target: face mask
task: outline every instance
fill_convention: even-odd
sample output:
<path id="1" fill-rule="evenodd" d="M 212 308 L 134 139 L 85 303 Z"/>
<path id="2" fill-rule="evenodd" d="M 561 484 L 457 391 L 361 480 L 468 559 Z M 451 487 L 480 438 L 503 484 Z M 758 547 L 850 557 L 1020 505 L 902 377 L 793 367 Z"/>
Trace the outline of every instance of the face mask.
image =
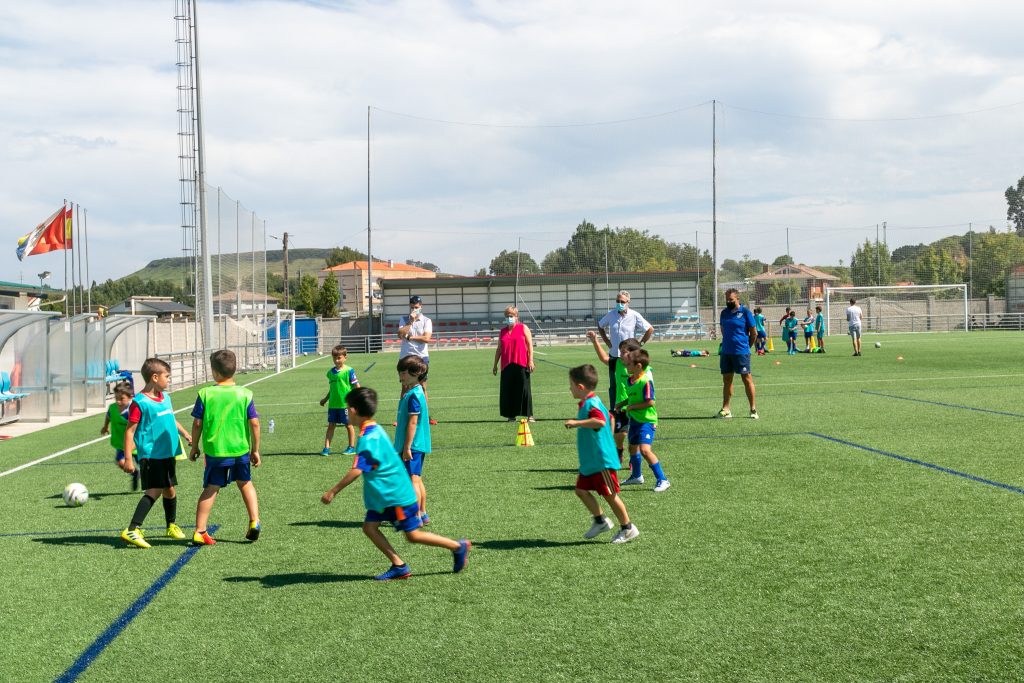
<path id="1" fill-rule="evenodd" d="M 617 302 L 616 307 L 619 312 L 624 312 L 627 308 L 628 304 Z"/>
<path id="2" fill-rule="evenodd" d="M 516 322 L 516 318 L 511 316 L 507 316 L 509 317 L 506 317 L 505 321 L 508 326 L 514 326 Z"/>
<path id="3" fill-rule="evenodd" d="M 422 309 L 420 308 L 413 308 L 415 309 L 411 309 L 411 315 L 417 316 L 420 315 Z"/>
<path id="4" fill-rule="evenodd" d="M 728 301 L 726 306 L 730 309 L 734 309 L 738 306 L 737 302 L 733 301 Z"/>

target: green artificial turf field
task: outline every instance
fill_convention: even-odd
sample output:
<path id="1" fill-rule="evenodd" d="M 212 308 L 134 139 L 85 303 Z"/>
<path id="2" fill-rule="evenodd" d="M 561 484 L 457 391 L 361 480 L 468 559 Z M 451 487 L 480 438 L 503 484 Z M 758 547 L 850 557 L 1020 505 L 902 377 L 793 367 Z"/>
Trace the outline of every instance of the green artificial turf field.
<path id="1" fill-rule="evenodd" d="M 596 361 L 589 346 L 542 347 L 533 381 L 536 447 L 515 448 L 515 428 L 497 415 L 498 381 L 490 372 L 493 350 L 433 351 L 429 385 L 434 447 L 424 473 L 434 532 L 474 541 L 468 570 L 452 576 L 450 553 L 389 535 L 415 574 L 409 581 L 379 583 L 370 579 L 388 564 L 359 529 L 364 514 L 359 483 L 325 506 L 318 499 L 352 464 L 339 429 L 334 455 L 322 458 L 326 356 L 252 386 L 264 426 L 263 466 L 254 472 L 265 530 L 257 544 L 244 542 L 245 510 L 234 487 L 220 494 L 211 518 L 218 545 L 197 549 L 160 537 L 164 511 L 157 503 L 146 521 L 152 550 L 128 549 L 118 537 L 138 501 L 103 440 L 0 478 L 0 607 L 5 641 L 0 653 L 0 680 L 174 680 L 531 681 L 808 680 L 1015 680 L 1024 668 L 1023 474 L 1024 348 L 1019 333 L 866 336 L 863 357 L 852 358 L 848 338 L 830 337 L 827 354 L 753 358 L 761 420 L 747 420 L 747 403 L 737 377 L 732 421 L 710 419 L 722 404 L 718 358 L 670 358 L 668 343 L 650 344 L 661 421 L 654 446 L 673 484 L 666 493 L 652 493 L 653 478 L 621 494 L 642 535 L 626 546 L 581 539 L 592 520 L 575 496 L 575 435 L 562 427 L 577 407 L 568 390 L 567 366 Z M 101 416 L 0 443 L 0 473 L 99 436 Z M 363 383 L 381 393 L 380 420 L 390 432 L 399 393 L 394 355 L 350 357 Z M 179 525 L 191 526 L 201 482 L 202 464 L 179 462 Z M 73 480 L 86 484 L 92 499 L 83 508 L 65 508 L 59 494 Z M 192 405 L 193 389 L 173 394 L 177 409 Z"/>

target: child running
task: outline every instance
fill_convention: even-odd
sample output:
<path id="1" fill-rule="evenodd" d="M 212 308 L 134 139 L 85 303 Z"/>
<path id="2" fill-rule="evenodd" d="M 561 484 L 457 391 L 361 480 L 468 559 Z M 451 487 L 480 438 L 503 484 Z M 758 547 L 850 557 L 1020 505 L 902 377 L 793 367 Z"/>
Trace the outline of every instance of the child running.
<path id="1" fill-rule="evenodd" d="M 348 352 L 345 346 L 338 344 L 332 350 L 332 358 L 335 365 L 326 374 L 329 385 L 329 392 L 320 402 L 321 406 L 328 405 L 328 424 L 323 448 L 321 452 L 321 456 L 329 456 L 331 444 L 337 423 L 345 425 L 348 436 L 348 446 L 343 454 L 355 454 L 355 431 L 349 423 L 345 402 L 345 398 L 350 391 L 359 385 L 354 369 L 346 365 Z"/>
<path id="2" fill-rule="evenodd" d="M 579 472 L 575 489 L 576 494 L 593 516 L 594 522 L 584 534 L 584 538 L 590 539 L 613 528 L 612 522 L 604 515 L 599 502 L 591 492 L 595 492 L 605 499 L 620 524 L 620 529 L 612 539 L 611 543 L 618 544 L 629 542 L 638 536 L 640 532 L 630 519 L 624 504 L 618 495 L 620 489 L 616 473 L 618 462 L 611 433 L 610 417 L 604 406 L 594 392 L 598 381 L 597 371 L 592 365 L 586 364 L 569 370 L 570 393 L 579 401 L 576 419 L 567 420 L 564 424 L 567 429 L 577 429 L 577 446 L 579 462 Z"/>
<path id="3" fill-rule="evenodd" d="M 170 365 L 158 358 L 149 358 L 143 364 L 140 373 L 146 383 L 141 394 L 135 395 L 129 406 L 124 440 L 122 469 L 129 474 L 136 470 L 132 454 L 136 448 L 138 453 L 141 485 L 144 495 L 137 505 L 128 527 L 121 532 L 120 537 L 129 544 L 142 548 L 150 548 L 141 528 L 146 516 L 158 498 L 162 497 L 166 523 L 166 536 L 181 541 L 187 537 L 176 523 L 176 456 L 182 453 L 180 436 L 191 442 L 191 436 L 175 419 L 170 397 L 167 391 L 170 381 Z"/>
<path id="4" fill-rule="evenodd" d="M 116 384 L 113 391 L 114 401 L 108 407 L 103 426 L 100 431 L 101 435 L 110 435 L 110 443 L 115 450 L 116 463 L 121 467 L 124 460 L 125 433 L 128 423 L 127 418 L 128 410 L 135 392 L 130 383 L 123 381 Z M 139 469 L 134 469 L 130 474 L 132 492 L 138 490 L 139 484 Z M 137 453 L 137 449 L 133 449 L 133 455 Z"/>
<path id="5" fill-rule="evenodd" d="M 192 445 L 189 456 L 194 462 L 200 455 L 200 437 L 206 455 L 202 494 L 198 500 L 193 543 L 197 545 L 213 545 L 217 542 L 208 534 L 207 523 L 219 490 L 233 481 L 238 486 L 249 517 L 249 525 L 244 538 L 254 542 L 258 539 L 261 531 L 256 490 L 252 483 L 250 465 L 257 468 L 260 464 L 260 424 L 250 389 L 236 385 L 234 378 L 237 362 L 235 354 L 227 349 L 214 352 L 209 358 L 215 385 L 201 388 L 193 409 Z"/>
<path id="6" fill-rule="evenodd" d="M 629 416 L 628 439 L 630 450 L 631 477 L 621 484 L 625 485 L 644 484 L 644 479 L 641 470 L 641 460 L 646 460 L 656 478 L 654 492 L 663 492 L 671 486 L 659 460 L 652 450 L 652 445 L 658 421 L 653 380 L 648 372 L 649 362 L 649 355 L 646 350 L 640 349 L 631 353 L 626 363 L 630 371 L 624 398 L 619 405 Z"/>
<path id="7" fill-rule="evenodd" d="M 642 348 L 638 340 L 630 337 L 620 341 L 619 350 L 619 359 L 616 364 L 614 377 L 616 382 L 609 389 L 610 403 L 613 407 L 612 417 L 614 418 L 614 438 L 619 459 L 621 464 L 623 459 L 624 445 L 628 428 L 628 417 L 625 412 L 616 408 L 616 404 L 625 396 L 626 386 L 629 376 L 627 365 L 630 353 Z M 610 361 L 610 357 L 605 349 L 597 340 L 597 335 L 595 331 L 591 330 L 587 332 L 587 337 L 592 343 L 599 360 L 607 366 Z"/>
<path id="8" fill-rule="evenodd" d="M 426 511 L 426 492 L 422 476 L 425 455 L 431 452 L 431 440 L 428 405 L 419 379 L 427 372 L 427 367 L 420 357 L 413 355 L 402 358 L 398 363 L 397 368 L 403 392 L 399 403 L 394 444 L 395 449 L 399 454 L 410 477 L 417 499 L 422 526 L 429 525 L 430 519 Z"/>
<path id="9" fill-rule="evenodd" d="M 338 483 L 322 495 L 321 502 L 329 505 L 336 495 L 358 478 L 363 477 L 363 500 L 367 510 L 362 530 L 373 543 L 391 562 L 391 568 L 374 578 L 381 581 L 409 578 L 411 570 L 380 530 L 382 522 L 390 522 L 396 530 L 404 532 L 408 541 L 450 549 L 453 556 L 453 573 L 459 573 L 466 568 L 471 542 L 465 539 L 457 541 L 422 530 L 417 500 L 410 478 L 386 433 L 373 419 L 377 409 L 377 394 L 373 389 L 360 387 L 350 392 L 346 398 L 351 423 L 359 432 L 355 459 L 352 467 Z"/>

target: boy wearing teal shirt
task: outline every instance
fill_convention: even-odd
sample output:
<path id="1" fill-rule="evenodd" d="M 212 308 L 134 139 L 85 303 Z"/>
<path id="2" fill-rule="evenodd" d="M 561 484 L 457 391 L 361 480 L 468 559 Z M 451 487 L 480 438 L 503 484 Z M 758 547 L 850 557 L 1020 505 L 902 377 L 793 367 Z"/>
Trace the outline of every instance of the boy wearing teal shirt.
<path id="1" fill-rule="evenodd" d="M 372 389 L 359 387 L 346 396 L 350 421 L 359 433 L 353 466 L 337 484 L 322 495 L 321 502 L 329 505 L 339 492 L 359 478 L 363 477 L 363 500 L 367 510 L 362 530 L 391 562 L 391 568 L 373 578 L 383 581 L 408 578 L 412 572 L 380 530 L 382 522 L 390 522 L 396 530 L 405 532 L 407 541 L 449 549 L 453 555 L 453 573 L 460 573 L 466 566 L 472 543 L 465 539 L 457 541 L 422 530 L 422 526 L 415 492 L 408 474 L 390 439 L 373 419 L 377 409 L 377 393 Z"/>
<path id="2" fill-rule="evenodd" d="M 175 419 L 170 397 L 167 391 L 170 381 L 170 366 L 158 357 L 145 360 L 140 373 L 146 383 L 142 393 L 136 395 L 129 406 L 123 448 L 125 455 L 121 468 L 129 474 L 136 470 L 132 454 L 137 448 L 141 485 L 145 493 L 138 504 L 128 527 L 121 532 L 120 537 L 129 544 L 142 548 L 151 548 L 142 533 L 141 525 L 158 498 L 162 497 L 167 527 L 165 536 L 179 540 L 185 539 L 185 534 L 176 524 L 176 456 L 181 453 L 181 436 L 191 443 L 191 436 Z"/>
<path id="3" fill-rule="evenodd" d="M 815 308 L 816 313 L 815 318 L 815 328 L 817 339 L 818 349 L 818 353 L 825 353 L 824 334 L 824 319 L 821 306 L 817 305 Z"/>
<path id="4" fill-rule="evenodd" d="M 755 347 L 757 355 L 765 355 L 766 351 L 767 333 L 768 335 L 766 319 L 762 312 L 762 308 L 758 307 L 753 310 L 754 316 L 756 338 Z"/>
<path id="5" fill-rule="evenodd" d="M 114 400 L 108 407 L 104 423 L 100 431 L 101 435 L 110 435 L 110 444 L 115 450 L 115 461 L 121 468 L 125 457 L 123 449 L 125 445 L 125 433 L 128 425 L 127 416 L 129 407 L 134 396 L 132 385 L 125 380 L 116 384 L 113 390 Z M 139 489 L 139 472 L 136 468 L 130 475 L 132 492 Z"/>
<path id="6" fill-rule="evenodd" d="M 616 396 L 624 396 L 629 374 L 626 364 L 629 358 L 629 354 L 642 348 L 638 340 L 631 337 L 622 341 L 619 346 L 619 358 L 614 371 L 614 386 L 609 388 L 609 392 L 612 408 L 611 414 L 614 419 L 614 438 L 621 467 L 628 422 L 628 418 L 625 413 L 616 408 Z M 597 334 L 592 330 L 587 332 L 587 337 L 591 342 L 599 359 L 607 366 L 610 362 L 610 357 L 605 349 L 597 339 Z"/>
<path id="7" fill-rule="evenodd" d="M 784 333 L 788 349 L 787 353 L 794 356 L 797 352 L 796 346 L 797 330 L 800 322 L 797 320 L 795 311 L 790 311 L 789 316 L 785 319 L 784 328 Z"/>
<path id="8" fill-rule="evenodd" d="M 612 538 L 612 543 L 619 544 L 628 542 L 639 535 L 639 530 L 631 522 L 624 504 L 618 495 L 620 489 L 616 473 L 618 461 L 611 432 L 610 415 L 594 392 L 598 379 L 597 371 L 592 365 L 588 364 L 569 369 L 570 393 L 579 401 L 576 419 L 567 420 L 564 424 L 567 429 L 577 429 L 577 447 L 579 462 L 579 472 L 575 489 L 577 495 L 594 517 L 594 522 L 588 531 L 584 533 L 584 538 L 591 539 L 604 532 L 612 529 L 613 525 L 603 514 L 600 504 L 592 492 L 596 492 L 604 498 L 620 523 L 620 531 Z"/>
<path id="9" fill-rule="evenodd" d="M 815 333 L 815 319 L 810 308 L 806 310 L 807 315 L 800 324 L 804 328 L 805 344 L 804 353 L 810 353 L 812 341 Z"/>
<path id="10" fill-rule="evenodd" d="M 423 527 L 429 525 L 430 519 L 426 511 L 426 492 L 422 477 L 425 454 L 431 453 L 431 440 L 428 405 L 420 380 L 427 371 L 427 366 L 419 356 L 411 355 L 400 359 L 397 366 L 398 373 L 403 392 L 398 407 L 394 446 L 404 463 L 417 497 L 417 501 Z"/>
<path id="11" fill-rule="evenodd" d="M 238 362 L 234 353 L 227 349 L 214 352 L 210 357 L 211 369 L 216 385 L 201 388 L 193 409 L 192 444 L 189 457 L 194 461 L 200 456 L 200 439 L 206 456 L 203 483 L 204 488 L 197 505 L 196 522 L 193 543 L 197 545 L 213 545 L 217 542 L 207 532 L 208 519 L 219 490 L 233 481 L 238 487 L 249 516 L 249 525 L 244 538 L 255 543 L 261 532 L 256 489 L 252 483 L 250 465 L 257 468 L 260 464 L 260 421 L 254 405 L 252 390 L 236 385 L 233 379 Z"/>
<path id="12" fill-rule="evenodd" d="M 343 454 L 355 454 L 355 432 L 349 422 L 346 410 L 345 398 L 352 389 L 360 386 L 354 370 L 345 364 L 348 356 L 346 347 L 337 344 L 332 350 L 332 358 L 335 366 L 327 371 L 326 375 L 329 385 L 329 392 L 320 402 L 321 406 L 328 405 L 328 423 L 324 447 L 321 452 L 321 456 L 328 456 L 336 425 L 341 424 L 345 425 L 348 435 L 348 446 Z"/>
<path id="13" fill-rule="evenodd" d="M 624 399 L 620 404 L 629 417 L 628 440 L 630 448 L 630 458 L 631 476 L 622 485 L 643 484 L 644 480 L 641 470 L 641 462 L 645 459 L 656 477 L 654 492 L 662 492 L 668 489 L 671 485 L 657 457 L 653 452 L 652 445 L 658 419 L 657 411 L 655 406 L 654 383 L 649 370 L 649 353 L 645 350 L 641 349 L 632 353 L 627 364 L 631 374 L 628 382 Z"/>

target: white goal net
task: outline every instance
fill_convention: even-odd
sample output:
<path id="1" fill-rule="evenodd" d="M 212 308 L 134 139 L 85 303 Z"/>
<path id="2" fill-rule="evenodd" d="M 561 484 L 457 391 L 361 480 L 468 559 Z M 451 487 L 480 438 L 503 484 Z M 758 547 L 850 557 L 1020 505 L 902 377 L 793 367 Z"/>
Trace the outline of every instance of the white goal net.
<path id="1" fill-rule="evenodd" d="M 946 284 L 940 285 L 878 286 L 874 287 L 836 287 L 826 289 L 826 307 L 825 314 L 828 334 L 843 334 L 847 332 L 846 310 L 852 298 L 863 312 L 862 330 L 866 332 L 888 333 L 903 332 L 936 332 L 968 329 L 967 284 Z"/>

